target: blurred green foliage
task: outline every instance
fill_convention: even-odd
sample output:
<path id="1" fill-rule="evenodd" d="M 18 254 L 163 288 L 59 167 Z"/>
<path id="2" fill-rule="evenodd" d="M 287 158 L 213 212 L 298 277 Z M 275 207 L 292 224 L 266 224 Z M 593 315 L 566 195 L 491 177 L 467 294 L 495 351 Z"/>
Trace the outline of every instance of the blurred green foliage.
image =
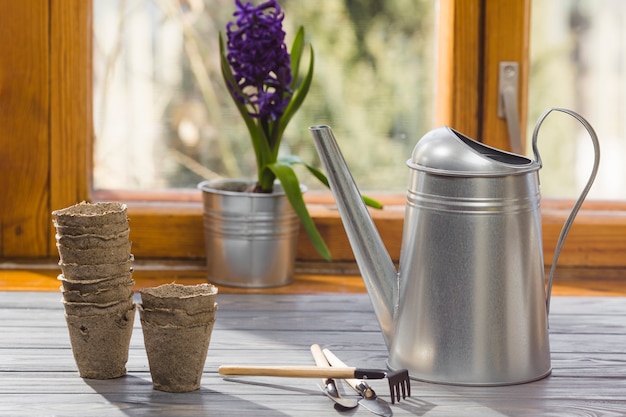
<path id="1" fill-rule="evenodd" d="M 315 49 L 316 63 L 313 83 L 306 101 L 286 130 L 283 141 L 286 154 L 296 154 L 308 163 L 320 165 L 307 127 L 324 123 L 332 126 L 359 187 L 367 190 L 400 191 L 406 188 L 408 171 L 405 163 L 418 139 L 432 127 L 434 83 L 434 2 L 430 0 L 326 0 L 310 1 L 282 0 L 288 45 L 300 24 L 305 26 L 308 39 Z M 145 129 L 150 138 L 141 138 L 131 135 L 125 141 L 147 140 L 158 143 L 153 154 L 155 187 L 192 188 L 207 176 L 238 177 L 255 177 L 254 155 L 245 127 L 227 93 L 219 72 L 218 34 L 232 18 L 233 4 L 231 0 L 206 0 L 201 4 L 190 1 L 160 0 L 148 1 L 126 0 L 126 4 L 101 0 L 100 7 L 119 8 L 121 16 L 118 36 L 126 38 L 133 33 L 128 15 L 132 13 L 148 13 L 153 30 L 150 47 L 172 55 L 165 63 L 179 68 L 180 76 L 173 81 L 160 76 L 164 69 L 157 67 L 150 73 L 129 68 L 123 51 L 99 49 L 104 62 L 120 61 L 118 71 L 124 70 L 129 73 L 122 81 L 128 83 L 132 76 L 149 77 L 161 105 L 154 109 L 156 129 Z M 173 26 L 179 32 L 181 47 L 168 49 L 159 34 Z M 114 120 L 96 120 L 98 141 L 108 141 L 105 126 Z M 98 90 L 106 105 L 116 105 L 113 93 L 107 100 L 107 91 Z M 302 171 L 301 181 L 311 187 L 320 187 Z M 146 102 L 128 112 L 145 112 L 152 103 Z M 124 183 L 126 188 L 141 187 L 133 184 L 134 173 Z"/>

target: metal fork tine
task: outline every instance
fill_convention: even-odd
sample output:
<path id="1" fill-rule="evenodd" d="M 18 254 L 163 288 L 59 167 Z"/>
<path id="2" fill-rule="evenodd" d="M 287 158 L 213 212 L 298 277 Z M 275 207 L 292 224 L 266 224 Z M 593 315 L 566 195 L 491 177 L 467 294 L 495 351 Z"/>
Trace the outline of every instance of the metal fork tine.
<path id="1" fill-rule="evenodd" d="M 396 401 L 401 401 L 401 394 L 403 399 L 410 395 L 410 380 L 409 375 L 407 370 L 399 370 L 387 374 L 387 377 L 390 389 L 391 397 L 391 401 L 393 405 Z"/>
<path id="2" fill-rule="evenodd" d="M 394 404 L 395 404 L 396 398 L 396 389 L 395 385 L 393 385 L 391 380 L 389 380 L 390 389 L 391 403 Z M 398 400 L 399 402 L 399 399 Z"/>
<path id="3" fill-rule="evenodd" d="M 390 391 L 391 403 L 394 404 L 398 395 L 397 384 L 397 382 L 394 374 L 389 374 L 387 377 Z M 400 401 L 399 397 L 397 401 Z"/>

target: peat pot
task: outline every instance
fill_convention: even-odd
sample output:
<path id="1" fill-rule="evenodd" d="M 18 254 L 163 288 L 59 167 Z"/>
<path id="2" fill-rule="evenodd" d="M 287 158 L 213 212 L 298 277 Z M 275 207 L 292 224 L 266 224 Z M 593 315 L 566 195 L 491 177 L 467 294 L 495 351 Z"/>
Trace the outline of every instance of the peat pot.
<path id="1" fill-rule="evenodd" d="M 244 192 L 254 181 L 225 179 L 199 183 L 198 188 L 202 191 L 204 210 L 203 218 L 207 260 L 207 277 L 209 282 L 228 286 L 257 288 L 279 286 L 289 284 L 293 278 L 294 265 L 300 221 L 279 184 L 275 185 L 274 193 L 269 194 Z"/>

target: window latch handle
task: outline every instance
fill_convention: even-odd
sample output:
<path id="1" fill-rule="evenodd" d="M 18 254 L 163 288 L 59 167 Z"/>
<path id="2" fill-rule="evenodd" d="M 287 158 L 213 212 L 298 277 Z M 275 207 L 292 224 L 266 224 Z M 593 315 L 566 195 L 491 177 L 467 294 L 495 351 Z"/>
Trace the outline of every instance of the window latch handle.
<path id="1" fill-rule="evenodd" d="M 519 68 L 519 63 L 511 61 L 501 61 L 499 65 L 498 109 L 498 117 L 505 119 L 507 124 L 512 153 L 523 154 L 519 116 L 518 109 Z"/>

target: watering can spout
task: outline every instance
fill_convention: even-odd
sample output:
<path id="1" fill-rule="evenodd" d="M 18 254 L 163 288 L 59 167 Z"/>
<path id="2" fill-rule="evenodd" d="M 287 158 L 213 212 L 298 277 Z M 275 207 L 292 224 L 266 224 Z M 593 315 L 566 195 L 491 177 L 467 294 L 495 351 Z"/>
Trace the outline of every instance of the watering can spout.
<path id="1" fill-rule="evenodd" d="M 363 279 L 388 348 L 393 338 L 394 326 L 394 312 L 398 297 L 398 273 L 369 213 L 349 170 L 330 127 L 326 126 L 312 126 L 310 130 L 319 155 L 327 174 L 331 189 Z"/>

